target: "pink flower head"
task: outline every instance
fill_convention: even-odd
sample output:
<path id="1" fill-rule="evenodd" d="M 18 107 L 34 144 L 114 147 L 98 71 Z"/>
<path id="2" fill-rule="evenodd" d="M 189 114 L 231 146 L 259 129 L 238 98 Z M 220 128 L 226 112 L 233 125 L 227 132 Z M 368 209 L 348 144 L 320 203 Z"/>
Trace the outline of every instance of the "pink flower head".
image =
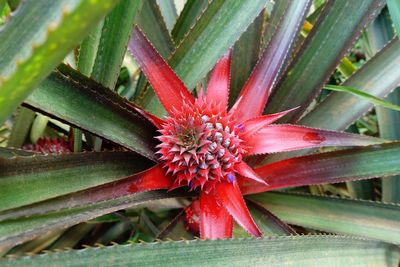
<path id="1" fill-rule="evenodd" d="M 232 236 L 233 219 L 252 235 L 262 237 L 262 233 L 252 219 L 241 193 L 241 185 L 249 182 L 258 184 L 264 191 L 268 190 L 268 184 L 243 160 L 247 156 L 325 146 L 367 145 L 376 142 L 370 138 L 351 134 L 328 131 L 289 124 L 271 124 L 292 110 L 268 115 L 261 114 L 269 96 L 273 83 L 264 78 L 264 72 L 267 53 L 264 53 L 244 87 L 234 106 L 228 111 L 228 100 L 230 76 L 231 51 L 229 51 L 219 60 L 211 74 L 205 95 L 201 89 L 196 100 L 183 83 L 149 42 L 139 28 L 135 27 L 129 45 L 130 50 L 154 89 L 160 101 L 170 116 L 165 119 L 161 119 L 134 106 L 159 129 L 160 135 L 156 137 L 160 142 L 157 148 L 160 162 L 150 169 L 135 175 L 129 188 L 130 193 L 158 189 L 173 189 L 186 186 L 191 190 L 200 189 L 199 205 L 196 209 L 199 213 L 201 238 L 227 238 Z M 193 221 L 192 226 L 197 222 Z"/>

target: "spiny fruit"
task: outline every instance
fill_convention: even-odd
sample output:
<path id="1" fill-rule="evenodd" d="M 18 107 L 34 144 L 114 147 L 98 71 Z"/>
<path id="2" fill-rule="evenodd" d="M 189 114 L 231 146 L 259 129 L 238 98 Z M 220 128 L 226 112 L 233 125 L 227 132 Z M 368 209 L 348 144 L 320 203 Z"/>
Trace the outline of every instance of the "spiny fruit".
<path id="1" fill-rule="evenodd" d="M 174 109 L 170 117 L 168 117 L 160 130 L 161 135 L 157 137 L 161 142 L 158 146 L 158 152 L 161 156 L 160 159 L 163 160 L 167 173 L 171 173 L 175 178 L 175 187 L 187 185 L 192 189 L 199 187 L 209 192 L 216 183 L 222 180 L 233 182 L 235 175 L 237 164 L 241 162 L 244 151 L 240 137 L 241 126 L 236 125 L 231 115 L 227 113 L 225 109 L 213 101 L 207 102 L 205 98 L 198 98 L 193 106 L 184 102 L 180 110 Z"/>

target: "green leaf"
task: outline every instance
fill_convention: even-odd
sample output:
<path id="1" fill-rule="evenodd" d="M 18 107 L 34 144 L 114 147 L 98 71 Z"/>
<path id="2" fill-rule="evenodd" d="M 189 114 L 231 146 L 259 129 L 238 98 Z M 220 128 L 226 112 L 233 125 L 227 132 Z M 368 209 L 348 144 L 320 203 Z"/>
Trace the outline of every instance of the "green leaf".
<path id="1" fill-rule="evenodd" d="M 386 47 L 365 64 L 358 71 L 341 85 L 358 88 L 365 92 L 380 97 L 385 96 L 400 84 L 400 74 L 397 68 L 400 64 L 400 42 L 398 37 L 389 43 Z M 369 101 L 361 100 L 355 96 L 351 96 L 337 92 L 333 92 L 328 96 L 319 104 L 299 121 L 299 124 L 315 127 L 333 130 L 343 130 L 369 110 L 373 106 Z"/>
<path id="2" fill-rule="evenodd" d="M 156 0 L 146 0 L 143 4 L 142 10 L 137 18 L 137 23 L 142 30 L 150 41 L 160 54 L 162 57 L 167 58 L 175 48 L 175 45 L 169 33 L 166 25 L 163 19 L 160 8 L 157 4 Z M 142 72 L 139 78 L 136 88 L 135 97 L 135 103 L 157 114 L 158 109 L 161 113 L 163 110 L 163 106 L 157 106 L 149 105 L 150 98 L 149 100 L 147 93 L 150 90 L 152 90 L 147 81 L 147 80 Z"/>
<path id="3" fill-rule="evenodd" d="M 400 122 L 400 112 L 396 112 L 394 111 L 377 109 L 377 113 L 378 121 L 380 136 L 387 139 L 398 140 L 400 139 L 400 130 L 398 126 Z M 400 176 L 395 176 L 382 180 L 382 200 L 386 202 L 395 202 L 400 203 Z M 389 95 L 386 99 L 387 100 L 394 103 L 400 104 L 400 91 L 399 86 L 394 92 Z"/>
<path id="4" fill-rule="evenodd" d="M 292 61 L 285 75 L 282 76 L 282 81 L 277 87 L 267 107 L 268 113 L 273 113 L 299 106 L 301 107 L 284 118 L 285 121 L 296 120 L 304 111 L 313 99 L 319 92 L 342 58 L 352 46 L 355 41 L 366 24 L 371 21 L 383 6 L 385 2 L 378 0 L 369 0 L 361 2 L 353 1 L 328 1 L 321 14 L 318 21 L 307 38 L 298 54 L 297 58 Z"/>
<path id="5" fill-rule="evenodd" d="M 7 0 L 7 2 L 13 12 L 16 8 L 17 8 L 21 1 L 22 0 Z"/>
<path id="6" fill-rule="evenodd" d="M 251 196 L 250 198 L 277 215 L 281 219 L 288 223 L 323 231 L 362 236 L 367 238 L 380 240 L 396 244 L 400 244 L 400 205 L 368 201 L 334 198 L 330 197 L 314 196 L 302 194 L 294 194 L 273 192 L 275 193 L 267 193 Z"/>
<path id="7" fill-rule="evenodd" d="M 151 159 L 156 160 L 153 150 L 155 145 L 155 129 L 153 125 L 132 109 L 128 101 L 120 97 L 115 93 L 66 66 L 62 65 L 59 69 L 64 73 L 54 72 L 44 81 L 40 85 L 29 97 L 25 102 L 27 105 L 75 126 L 121 145 Z"/>
<path id="8" fill-rule="evenodd" d="M 144 169 L 150 165 L 144 161 L 139 159 L 135 153 L 125 152 L 100 152 L 98 153 L 86 153 L 42 156 L 38 155 L 30 157 L 17 157 L 6 159 L 0 159 L 0 167 L 2 171 L 0 174 L 0 194 L 2 197 L 2 203 L 0 211 L 10 209 L 56 197 L 113 181 L 126 177 Z"/>
<path id="9" fill-rule="evenodd" d="M 171 32 L 174 26 L 177 19 L 177 13 L 175 5 L 174 0 L 157 0 L 157 5 L 158 5 L 160 9 L 166 25 L 169 32 Z"/>
<path id="10" fill-rule="evenodd" d="M 6 148 L 0 147 L 0 160 L 2 160 L 2 158 L 12 158 L 18 156 L 31 156 L 35 154 L 34 152 L 27 151 L 19 149 L 10 148 Z"/>
<path id="11" fill-rule="evenodd" d="M 387 4 L 391 17 L 392 20 L 397 32 L 397 34 L 400 38 L 400 2 L 397 0 L 387 0 Z"/>
<path id="12" fill-rule="evenodd" d="M 373 196 L 375 195 L 374 188 L 374 184 L 372 180 L 359 180 L 361 181 L 354 180 L 356 181 L 352 181 L 346 182 L 346 186 L 349 193 L 350 197 L 355 199 L 372 200 L 376 197 Z"/>
<path id="13" fill-rule="evenodd" d="M 389 109 L 397 111 L 400 111 L 400 106 L 386 101 L 378 97 L 372 95 L 365 92 L 349 86 L 325 85 L 324 88 L 333 91 L 341 92 L 345 92 L 351 94 L 360 98 L 376 105 L 379 106 Z"/>
<path id="14" fill-rule="evenodd" d="M 181 210 L 164 228 L 160 231 L 156 238 L 158 240 L 180 240 L 185 239 L 187 240 L 194 239 L 194 235 L 187 230 L 186 224 L 185 219 L 186 221 L 186 215 L 184 210 Z"/>
<path id="15" fill-rule="evenodd" d="M 250 74 L 258 60 L 261 47 L 261 35 L 263 27 L 263 23 L 265 18 L 265 12 L 261 12 L 259 16 L 255 20 L 242 35 L 239 40 L 235 44 L 232 57 L 230 89 L 229 94 L 229 102 L 231 107 L 234 104 L 240 92 L 248 78 L 249 78 Z"/>
<path id="16" fill-rule="evenodd" d="M 102 20 L 97 26 L 93 28 L 87 36 L 81 43 L 78 49 L 78 53 L 76 61 L 77 69 L 79 71 L 84 75 L 90 77 L 92 72 L 100 40 L 104 20 Z M 73 152 L 82 152 L 82 137 L 83 131 L 77 128 L 72 128 L 73 148 Z M 96 151 L 101 150 L 101 145 L 102 141 L 97 137 L 91 136 L 93 135 L 86 134 L 88 145 Z M 95 145 L 100 145 L 100 149 L 98 146 Z"/>
<path id="17" fill-rule="evenodd" d="M 218 60 L 235 42 L 251 23 L 259 14 L 265 5 L 266 0 L 256 0 L 252 1 L 242 0 L 214 0 L 209 4 L 207 8 L 188 35 L 187 34 L 168 61 L 171 66 L 189 89 L 193 89 L 196 84 L 200 82 L 213 67 Z M 154 91 L 148 89 L 147 93 L 151 94 L 149 106 L 156 107 L 160 105 L 158 100 L 155 96 Z M 166 112 L 158 110 L 153 113 L 160 116 Z"/>
<path id="18" fill-rule="evenodd" d="M 367 62 L 351 77 L 341 85 L 358 88 L 373 95 L 380 97 L 384 97 L 393 90 L 400 84 L 400 74 L 397 70 L 397 67 L 400 63 L 400 42 L 398 38 L 395 38 L 376 55 Z M 312 110 L 299 120 L 298 124 L 313 127 L 331 130 L 342 131 L 344 130 L 374 106 L 368 101 L 361 100 L 357 97 L 339 93 L 340 92 L 332 92 Z M 305 150 L 288 153 L 269 155 L 264 163 L 277 161 L 282 159 L 306 154 L 309 150 Z"/>
<path id="19" fill-rule="evenodd" d="M 176 43 L 178 44 L 184 39 L 185 35 L 189 33 L 191 28 L 195 25 L 197 19 L 204 11 L 210 2 L 207 0 L 188 0 L 185 5 L 171 33 L 172 36 Z"/>
<path id="20" fill-rule="evenodd" d="M 283 237 L 253 239 L 209 240 L 204 241 L 200 240 L 119 245 L 108 247 L 88 248 L 76 251 L 71 250 L 60 253 L 50 253 L 42 255 L 0 260 L 1 265 L 5 267 L 10 266 L 14 267 L 23 266 L 58 266 L 67 264 L 71 266 L 86 266 L 90 265 L 97 266 L 102 265 L 107 266 L 111 265 L 126 266 L 134 263 L 139 266 L 242 266 L 362 266 L 397 266 L 400 254 L 398 247 L 385 243 L 347 237 L 315 235 L 316 236 L 305 236 Z"/>
<path id="21" fill-rule="evenodd" d="M 45 130 L 46 129 L 49 118 L 46 116 L 39 114 L 37 115 L 32 124 L 30 135 L 30 140 L 32 143 L 36 143 L 40 137 L 42 137 Z"/>
<path id="22" fill-rule="evenodd" d="M 0 222 L 0 251 L 5 250 L 16 245 L 42 235 L 51 231 L 67 228 L 76 224 L 90 220 L 105 214 L 111 213 L 123 209 L 132 208 L 145 203 L 156 200 L 177 197 L 178 197 L 184 194 L 177 192 L 166 194 L 168 193 L 157 191 L 153 191 L 151 192 L 139 193 L 111 200 L 93 204 L 83 207 L 68 209 L 52 213 L 36 216 L 5 221 Z"/>
<path id="23" fill-rule="evenodd" d="M 52 1 L 40 0 L 23 2 L 13 18 L 2 29 L 0 33 L 0 53 L 2 57 L 0 64 L 0 104 L 2 108 L 0 114 L 0 125 L 13 111 L 72 49 L 90 30 L 93 24 L 97 22 L 115 6 L 119 1 L 102 1 L 94 0 L 90 1 L 56 0 Z"/>
<path id="24" fill-rule="evenodd" d="M 247 201 L 247 205 L 251 213 L 251 215 L 254 220 L 259 228 L 263 232 L 264 236 L 275 236 L 292 235 L 296 235 L 296 232 L 288 225 L 282 221 L 272 213 L 257 203 L 251 201 Z"/>
<path id="25" fill-rule="evenodd" d="M 184 82 L 188 88 L 192 89 L 207 73 L 215 64 L 220 57 L 228 50 L 259 14 L 265 5 L 266 0 L 256 0 L 252 1 L 238 0 L 215 0 L 209 6 L 197 22 L 193 29 L 180 45 L 172 56 L 169 62 L 174 69 Z"/>
<path id="26" fill-rule="evenodd" d="M 78 50 L 77 69 L 83 74 L 89 77 L 92 71 L 100 39 L 101 35 L 102 26 L 104 25 L 102 20 L 96 27 L 94 27 L 84 40 L 81 43 Z"/>
<path id="27" fill-rule="evenodd" d="M 400 174 L 400 142 L 394 142 L 370 146 L 341 150 L 315 154 L 292 158 L 272 163 L 255 168 L 255 172 L 269 184 L 267 185 L 262 185 L 252 180 L 246 179 L 240 180 L 241 192 L 245 194 L 263 192 L 269 190 L 299 186 L 332 183 L 337 183 L 357 180 L 391 176 Z"/>
<path id="28" fill-rule="evenodd" d="M 91 75 L 92 78 L 100 83 L 105 87 L 112 89 L 115 87 L 126 50 L 128 42 L 135 18 L 141 7 L 142 1 L 122 0 L 106 17 L 104 21 L 93 68 Z"/>
<path id="29" fill-rule="evenodd" d="M 33 121 L 35 116 L 35 112 L 23 107 L 20 107 L 18 110 L 12 129 L 7 145 L 10 147 L 20 148 L 22 146 L 28 135 Z"/>
<path id="30" fill-rule="evenodd" d="M 162 16 L 161 11 L 157 4 L 156 0 L 145 0 L 142 9 L 137 19 L 137 23 L 144 33 L 160 54 L 162 56 L 165 58 L 169 56 L 175 47 Z"/>
<path id="31" fill-rule="evenodd" d="M 366 54 L 370 57 L 385 46 L 385 45 L 394 35 L 392 26 L 392 22 L 389 15 L 389 11 L 385 8 L 373 23 L 368 28 L 363 40 L 366 45 L 368 53 Z M 380 136 L 387 139 L 395 140 L 400 139 L 400 128 L 396 126 L 400 121 L 400 113 L 386 109 L 377 107 L 376 111 L 378 122 Z M 382 200 L 386 202 L 400 202 L 400 176 L 396 176 L 388 178 L 382 180 Z M 398 86 L 386 99 L 388 101 L 396 104 L 400 104 L 400 90 Z"/>

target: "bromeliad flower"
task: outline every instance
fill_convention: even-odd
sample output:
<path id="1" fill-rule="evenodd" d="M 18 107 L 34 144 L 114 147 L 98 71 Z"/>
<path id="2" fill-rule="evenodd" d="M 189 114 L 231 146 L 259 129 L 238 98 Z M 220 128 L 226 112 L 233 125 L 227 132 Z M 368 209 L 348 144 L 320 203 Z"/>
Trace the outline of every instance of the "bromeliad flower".
<path id="1" fill-rule="evenodd" d="M 233 219 L 251 234 L 260 237 L 262 233 L 252 219 L 241 193 L 240 185 L 243 181 L 252 180 L 258 183 L 264 188 L 268 188 L 267 184 L 244 160 L 247 156 L 323 146 L 344 146 L 365 145 L 376 143 L 376 139 L 362 136 L 286 124 L 271 124 L 292 110 L 268 115 L 261 115 L 273 83 L 266 79 L 264 71 L 267 65 L 269 54 L 264 53 L 244 87 L 232 109 L 227 108 L 229 90 L 231 51 L 227 52 L 215 66 L 208 82 L 206 93 L 201 90 L 196 100 L 186 87 L 149 42 L 139 28 L 135 27 L 129 45 L 131 51 L 170 117 L 161 119 L 136 107 L 135 108 L 151 121 L 159 130 L 160 135 L 156 137 L 160 142 L 157 147 L 160 163 L 148 170 L 134 176 L 129 191 L 134 192 L 161 189 L 173 189 L 181 187 L 200 191 L 200 238 L 227 238 L 232 236 L 232 227 Z"/>
<path id="2" fill-rule="evenodd" d="M 43 154 L 63 154 L 72 152 L 71 146 L 72 148 L 71 142 L 66 141 L 64 138 L 55 138 L 51 139 L 46 137 L 47 138 L 39 138 L 37 142 L 34 144 L 28 144 L 23 146 L 23 149 Z"/>

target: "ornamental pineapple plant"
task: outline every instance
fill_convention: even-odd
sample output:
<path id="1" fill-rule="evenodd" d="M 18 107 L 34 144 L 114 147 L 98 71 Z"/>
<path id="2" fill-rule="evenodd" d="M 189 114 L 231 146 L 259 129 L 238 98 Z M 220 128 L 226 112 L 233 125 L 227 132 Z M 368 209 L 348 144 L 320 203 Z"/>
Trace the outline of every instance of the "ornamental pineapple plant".
<path id="1" fill-rule="evenodd" d="M 0 249 L 2 265 L 127 265 L 137 263 L 152 265 L 277 265 L 294 264 L 307 266 L 318 263 L 334 266 L 349 264 L 356 266 L 397 266 L 399 262 L 400 216 L 399 200 L 400 146 L 398 142 L 399 101 L 397 87 L 400 83 L 400 45 L 399 41 L 400 5 L 395 1 L 372 0 L 368 1 L 212 0 L 163 1 L 149 0 L 94 1 L 26 1 L 0 2 L 1 19 L 0 42 L 0 143 Z"/>

